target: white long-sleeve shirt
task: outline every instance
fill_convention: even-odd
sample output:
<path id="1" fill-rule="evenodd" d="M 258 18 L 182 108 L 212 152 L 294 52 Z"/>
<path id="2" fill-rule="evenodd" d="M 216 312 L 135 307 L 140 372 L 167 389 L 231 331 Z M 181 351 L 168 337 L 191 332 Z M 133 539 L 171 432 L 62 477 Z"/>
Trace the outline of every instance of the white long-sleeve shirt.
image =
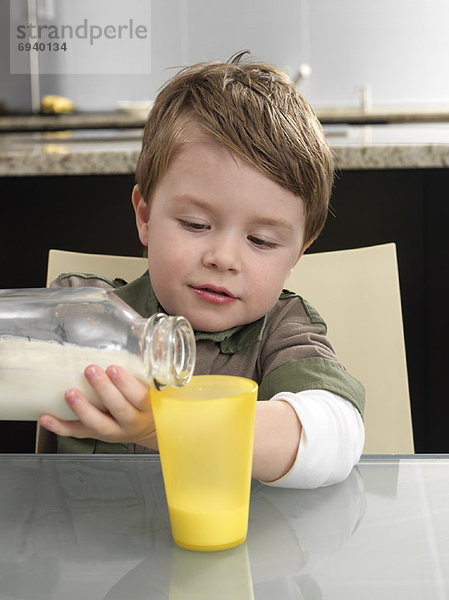
<path id="1" fill-rule="evenodd" d="M 360 458 L 363 449 L 365 436 L 363 422 L 359 412 L 351 402 L 331 392 L 324 390 L 308 390 L 300 393 L 281 392 L 272 397 L 270 401 L 285 401 L 294 409 L 302 425 L 301 437 L 295 462 L 289 471 L 283 477 L 265 484 L 274 486 L 297 488 L 316 488 L 344 481 Z"/>

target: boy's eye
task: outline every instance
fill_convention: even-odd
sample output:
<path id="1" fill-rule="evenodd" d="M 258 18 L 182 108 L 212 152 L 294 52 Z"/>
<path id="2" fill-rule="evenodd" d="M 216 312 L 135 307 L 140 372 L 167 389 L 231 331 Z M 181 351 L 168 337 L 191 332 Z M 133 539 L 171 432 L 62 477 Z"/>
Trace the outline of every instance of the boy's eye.
<path id="1" fill-rule="evenodd" d="M 187 229 L 197 231 L 201 231 L 207 229 L 208 227 L 206 224 L 202 223 L 188 221 L 181 219 L 179 221 L 181 225 Z"/>
<path id="2" fill-rule="evenodd" d="M 248 240 L 254 244 L 256 246 L 262 248 L 276 248 L 277 244 L 268 241 L 257 237 L 255 236 L 248 236 Z"/>

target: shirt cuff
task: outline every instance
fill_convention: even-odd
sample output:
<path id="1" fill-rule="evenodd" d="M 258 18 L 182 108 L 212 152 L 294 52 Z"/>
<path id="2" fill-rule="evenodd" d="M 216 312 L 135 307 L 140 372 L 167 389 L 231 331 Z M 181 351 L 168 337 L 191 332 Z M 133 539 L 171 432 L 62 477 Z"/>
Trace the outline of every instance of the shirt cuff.
<path id="1" fill-rule="evenodd" d="M 345 480 L 354 466 L 359 461 L 364 445 L 364 426 L 359 412 L 351 402 L 331 392 L 324 390 L 309 390 L 297 393 L 281 392 L 272 397 L 270 401 L 286 401 L 294 409 L 302 425 L 301 439 L 294 464 L 287 473 L 275 481 L 262 483 L 270 486 L 310 489 L 331 485 Z"/>

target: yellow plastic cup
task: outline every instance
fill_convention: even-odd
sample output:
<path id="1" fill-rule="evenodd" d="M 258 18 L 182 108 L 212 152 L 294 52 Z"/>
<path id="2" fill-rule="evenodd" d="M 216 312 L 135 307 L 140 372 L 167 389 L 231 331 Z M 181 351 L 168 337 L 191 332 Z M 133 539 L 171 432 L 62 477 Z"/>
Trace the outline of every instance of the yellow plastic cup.
<path id="1" fill-rule="evenodd" d="M 194 376 L 186 386 L 158 391 L 151 389 L 151 397 L 173 537 L 176 544 L 187 549 L 205 551 L 226 549 L 241 544 L 247 536 L 256 401 L 258 385 L 253 381 L 245 378 L 230 376 L 210 375 L 206 376 Z"/>

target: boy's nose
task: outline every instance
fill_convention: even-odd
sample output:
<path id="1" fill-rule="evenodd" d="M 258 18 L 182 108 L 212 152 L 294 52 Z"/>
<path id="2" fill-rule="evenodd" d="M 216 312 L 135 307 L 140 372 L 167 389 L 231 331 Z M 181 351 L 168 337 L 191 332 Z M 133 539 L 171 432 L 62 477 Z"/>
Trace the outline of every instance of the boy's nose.
<path id="1" fill-rule="evenodd" d="M 223 240 L 221 239 L 212 244 L 204 251 L 203 258 L 203 264 L 209 268 L 214 268 L 220 271 L 224 271 L 228 270 L 235 271 L 239 271 L 241 266 L 236 243 L 232 240 Z"/>

